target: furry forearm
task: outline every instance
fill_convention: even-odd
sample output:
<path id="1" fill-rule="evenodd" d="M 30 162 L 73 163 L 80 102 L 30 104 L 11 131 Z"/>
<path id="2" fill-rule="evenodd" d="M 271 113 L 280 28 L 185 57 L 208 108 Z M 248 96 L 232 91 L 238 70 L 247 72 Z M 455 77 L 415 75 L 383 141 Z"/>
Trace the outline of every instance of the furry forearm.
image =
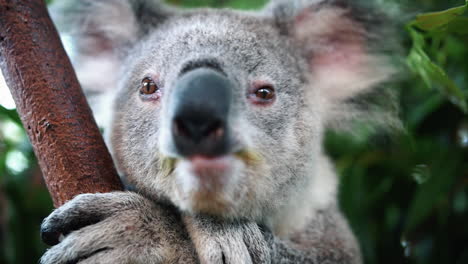
<path id="1" fill-rule="evenodd" d="M 362 263 L 360 251 L 358 244 L 348 224 L 336 206 L 330 206 L 329 208 L 317 211 L 314 217 L 305 229 L 297 231 L 286 239 L 282 239 L 274 236 L 270 233 L 264 235 L 271 248 L 271 256 L 274 263 L 333 263 L 358 264 Z"/>
<path id="2" fill-rule="evenodd" d="M 360 257 L 355 255 L 349 254 L 343 249 L 336 248 L 328 250 L 323 250 L 312 249 L 308 251 L 304 251 L 293 248 L 290 244 L 280 240 L 276 238 L 272 238 L 272 243 L 271 258 L 273 264 L 295 264 L 299 263 L 310 264 L 335 263 L 344 264 L 356 264 L 361 263 Z"/>

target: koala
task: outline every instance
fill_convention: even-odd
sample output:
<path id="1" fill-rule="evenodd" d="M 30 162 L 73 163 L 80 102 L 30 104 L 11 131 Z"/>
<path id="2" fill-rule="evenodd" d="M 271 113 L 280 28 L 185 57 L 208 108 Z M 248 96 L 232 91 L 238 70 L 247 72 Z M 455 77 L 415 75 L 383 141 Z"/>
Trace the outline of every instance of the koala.
<path id="1" fill-rule="evenodd" d="M 104 130 L 116 165 L 129 190 L 104 194 L 81 194 L 57 209 L 43 221 L 41 229 L 43 240 L 52 246 L 39 261 L 43 264 L 81 263 L 362 263 L 359 245 L 340 209 L 337 200 L 338 176 L 323 147 L 324 134 L 327 128 L 348 129 L 347 122 L 355 119 L 389 125 L 398 122 L 389 111 L 380 111 L 365 99 L 376 93 L 382 96 L 382 86 L 394 78 L 397 68 L 392 58 L 395 47 L 391 18 L 377 8 L 350 0 L 273 0 L 259 11 L 243 11 L 227 9 L 182 9 L 154 0 L 97 0 L 63 1 L 52 7 L 52 13 L 65 39 L 73 44 L 71 55 L 80 81 Z"/>

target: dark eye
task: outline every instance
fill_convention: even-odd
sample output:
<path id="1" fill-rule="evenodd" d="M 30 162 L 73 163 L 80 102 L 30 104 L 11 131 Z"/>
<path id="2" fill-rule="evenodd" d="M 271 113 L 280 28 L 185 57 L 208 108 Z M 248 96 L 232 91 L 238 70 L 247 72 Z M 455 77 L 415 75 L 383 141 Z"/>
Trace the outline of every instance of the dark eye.
<path id="1" fill-rule="evenodd" d="M 141 84 L 140 93 L 140 94 L 145 95 L 151 95 L 156 93 L 159 89 L 159 88 L 157 85 L 151 78 L 147 77 L 145 78 L 144 78 Z"/>
<path id="2" fill-rule="evenodd" d="M 261 84 L 257 84 L 253 86 L 249 95 L 249 99 L 253 104 L 260 105 L 268 105 L 273 103 L 276 97 L 276 93 L 275 90 L 272 85 L 263 83 Z"/>
<path id="3" fill-rule="evenodd" d="M 260 99 L 268 101 L 274 99 L 275 96 L 275 92 L 273 88 L 269 86 L 265 86 L 260 88 L 255 92 L 255 96 Z"/>

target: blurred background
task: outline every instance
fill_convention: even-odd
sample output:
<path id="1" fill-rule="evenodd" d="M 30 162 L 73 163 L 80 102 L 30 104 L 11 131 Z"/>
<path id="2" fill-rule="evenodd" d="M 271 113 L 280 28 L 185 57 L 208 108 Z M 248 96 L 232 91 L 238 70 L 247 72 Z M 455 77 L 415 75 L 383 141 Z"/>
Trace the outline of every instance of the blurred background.
<path id="1" fill-rule="evenodd" d="M 384 4 L 400 4 L 407 15 L 400 31 L 404 44 L 408 75 L 393 88 L 399 92 L 400 116 L 406 131 L 390 134 L 375 134 L 361 126 L 353 136 L 329 131 L 326 141 L 327 150 L 336 162 L 341 177 L 340 203 L 361 243 L 366 263 L 447 263 L 468 264 L 468 120 L 466 99 L 468 92 L 468 13 L 464 0 L 415 0 L 411 1 L 379 0 Z M 53 207 L 30 145 L 22 127 L 7 89 L 0 76 L 0 263 L 12 264 L 36 263 L 46 248 L 39 238 L 39 227 L 42 219 L 50 213 Z M 253 9 L 263 6 L 266 0 L 170 0 L 171 3 L 188 7 L 208 6 Z M 435 14 L 420 15 L 435 11 L 443 11 Z"/>

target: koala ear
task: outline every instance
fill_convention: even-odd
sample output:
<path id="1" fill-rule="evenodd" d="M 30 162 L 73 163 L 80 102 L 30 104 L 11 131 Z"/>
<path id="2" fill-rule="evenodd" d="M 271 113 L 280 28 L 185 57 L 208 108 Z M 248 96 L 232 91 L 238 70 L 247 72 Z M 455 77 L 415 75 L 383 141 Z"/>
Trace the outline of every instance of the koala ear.
<path id="1" fill-rule="evenodd" d="M 150 30 L 171 16 L 172 10 L 156 1 L 134 0 L 59 0 L 49 10 L 60 33 L 77 72 L 78 77 L 85 91 L 91 93 L 102 92 L 108 89 L 115 89 L 116 81 L 114 77 L 118 75 L 119 67 L 122 63 L 122 54 Z"/>
<path id="2" fill-rule="evenodd" d="M 299 47 L 301 53 L 306 58 L 314 87 L 322 90 L 322 94 L 332 101 L 343 101 L 365 92 L 381 82 L 386 80 L 395 73 L 386 56 L 379 49 L 388 45 L 376 46 L 383 42 L 381 34 L 374 32 L 374 26 L 376 30 L 382 23 L 378 18 L 377 14 L 373 15 L 372 11 L 358 7 L 345 0 L 304 0 L 282 1 L 277 0 L 271 3 L 267 10 L 273 11 L 276 20 L 282 31 L 290 37 L 293 43 Z"/>

